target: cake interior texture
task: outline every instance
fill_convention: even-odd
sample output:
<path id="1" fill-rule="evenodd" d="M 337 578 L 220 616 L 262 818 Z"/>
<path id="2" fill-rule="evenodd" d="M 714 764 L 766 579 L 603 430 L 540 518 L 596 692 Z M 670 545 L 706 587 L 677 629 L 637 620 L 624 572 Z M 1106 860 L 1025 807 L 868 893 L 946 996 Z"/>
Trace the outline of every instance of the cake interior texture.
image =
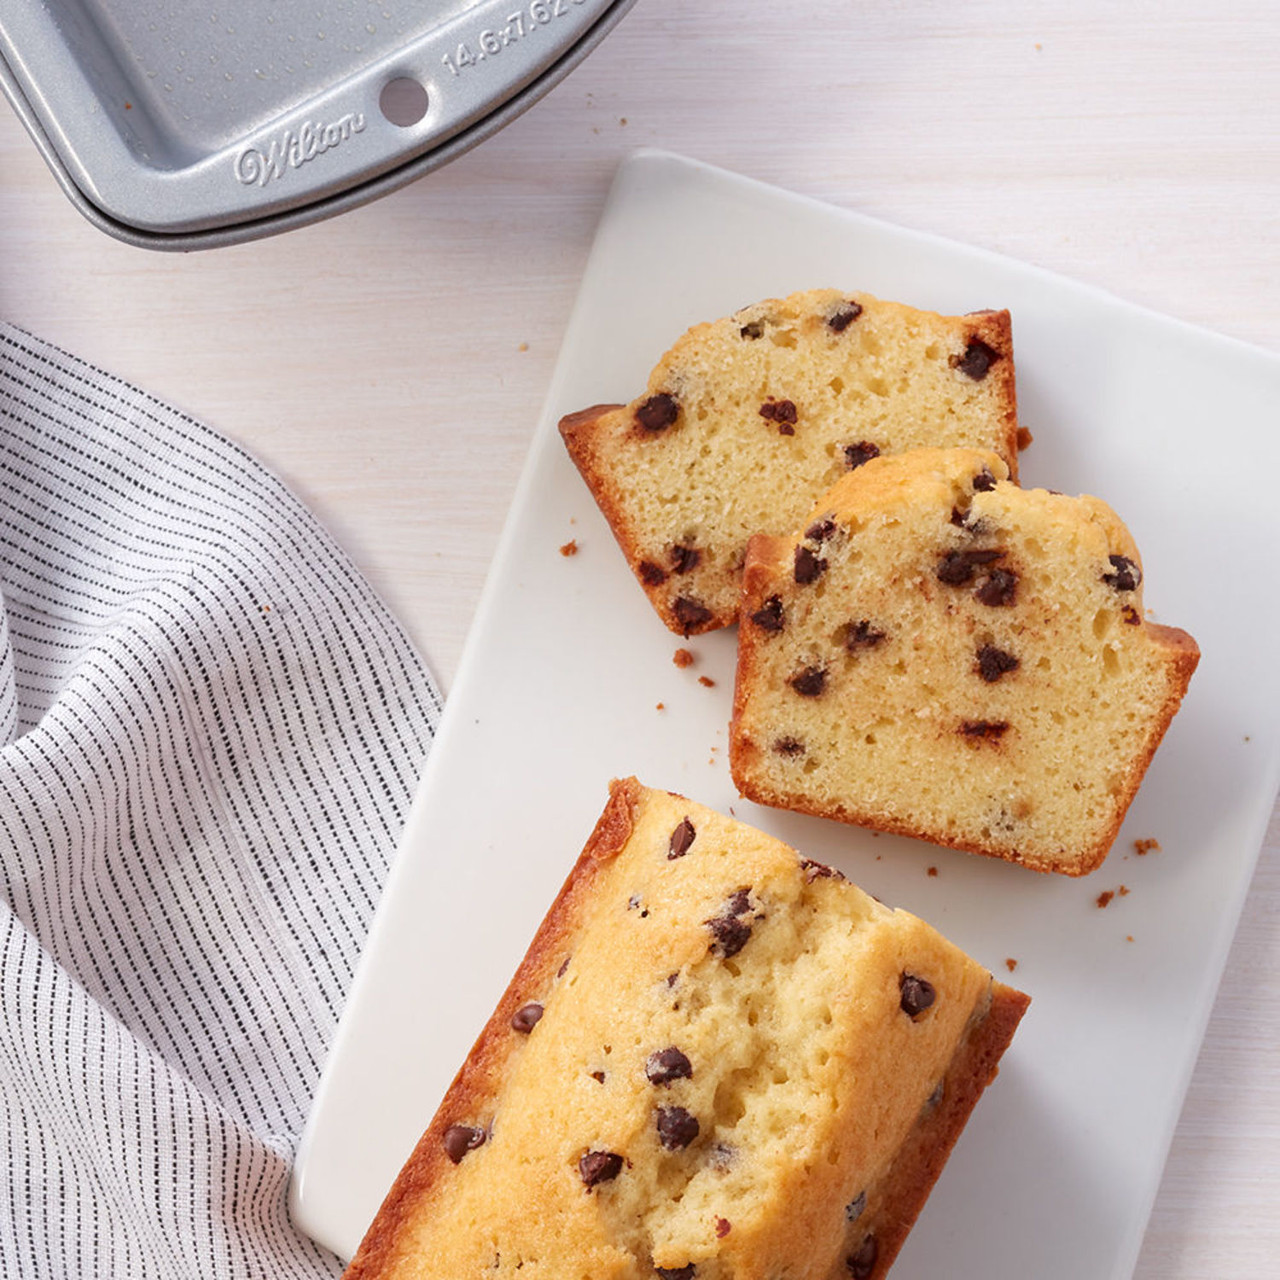
<path id="1" fill-rule="evenodd" d="M 735 1280 L 879 1277 L 887 1270 L 1027 1003 L 915 916 L 882 905 L 827 868 L 804 862 L 786 844 L 689 801 L 630 781 L 614 784 L 609 806 L 515 979 L 389 1197 L 347 1274 L 356 1277 L 545 1277 L 549 1280 Z"/>
<path id="2" fill-rule="evenodd" d="M 754 533 L 788 533 L 822 492 L 866 458 L 926 445 L 964 445 L 991 448 L 1016 469 L 1017 422 L 1011 329 L 1006 311 L 948 317 L 853 293 L 820 289 L 762 302 L 687 332 L 652 370 L 646 392 L 627 406 L 602 406 L 564 419 L 561 429 L 571 454 L 589 484 L 633 569 L 669 628 L 687 635 L 732 624 L 746 543 Z"/>
<path id="3" fill-rule="evenodd" d="M 1037 869 L 1082 874 L 1101 862 L 1190 678 L 1199 654 L 1188 634 L 1144 619 L 1141 558 L 1124 524 L 1101 500 L 1017 488 L 996 456 L 972 450 L 923 450 L 870 462 L 837 484 L 788 538 L 761 538 L 752 544 L 744 586 L 731 760 L 738 787 L 752 798 L 1019 861 Z"/>

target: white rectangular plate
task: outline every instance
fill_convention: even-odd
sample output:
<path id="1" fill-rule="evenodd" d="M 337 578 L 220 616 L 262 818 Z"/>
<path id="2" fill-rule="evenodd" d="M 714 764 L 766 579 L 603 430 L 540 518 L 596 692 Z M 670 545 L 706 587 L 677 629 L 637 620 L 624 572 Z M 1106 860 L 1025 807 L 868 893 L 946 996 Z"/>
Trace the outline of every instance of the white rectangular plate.
<path id="1" fill-rule="evenodd" d="M 1280 360 L 1018 263 L 830 208 L 670 155 L 644 152 L 623 165 L 604 213 L 543 416 L 299 1155 L 292 1201 L 300 1226 L 342 1256 L 349 1256 L 503 989 L 604 803 L 609 777 L 632 774 L 750 821 L 843 870 L 868 890 L 927 919 L 1004 978 L 1007 957 L 1034 1001 L 995 1086 L 983 1100 L 894 1269 L 895 1280 L 1073 1280 L 1129 1277 L 1280 778 L 1274 553 L 1280 538 L 1274 479 L 1280 472 Z M 738 801 L 725 762 L 735 639 L 727 632 L 689 642 L 698 662 L 684 671 L 671 663 L 678 641 L 658 623 L 560 444 L 555 426 L 562 413 L 639 394 L 656 359 L 686 327 L 767 296 L 831 284 L 949 313 L 1008 306 L 1014 323 L 1021 418 L 1036 436 L 1023 461 L 1023 483 L 1103 496 L 1129 524 L 1146 560 L 1146 603 L 1159 619 L 1190 629 L 1204 651 L 1199 671 L 1104 867 L 1083 881 L 1044 876 L 1007 864 Z M 1134 839 L 1158 838 L 1160 851 L 1137 857 Z M 1100 892 L 1128 888 L 1100 910 Z"/>

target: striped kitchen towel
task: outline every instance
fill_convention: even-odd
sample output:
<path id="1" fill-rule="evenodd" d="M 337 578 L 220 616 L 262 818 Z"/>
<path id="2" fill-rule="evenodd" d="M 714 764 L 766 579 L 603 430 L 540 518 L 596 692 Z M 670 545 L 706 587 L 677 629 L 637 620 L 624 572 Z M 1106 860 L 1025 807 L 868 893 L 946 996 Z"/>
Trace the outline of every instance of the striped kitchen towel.
<path id="1" fill-rule="evenodd" d="M 0 325 L 0 1167 L 0 1276 L 20 1278 L 314 1277 L 338 1274 L 339 1262 L 292 1227 L 285 1194 L 295 1146 L 441 706 L 438 692 L 402 631 L 347 558 L 284 485 L 233 444 L 172 408 L 18 330 Z"/>

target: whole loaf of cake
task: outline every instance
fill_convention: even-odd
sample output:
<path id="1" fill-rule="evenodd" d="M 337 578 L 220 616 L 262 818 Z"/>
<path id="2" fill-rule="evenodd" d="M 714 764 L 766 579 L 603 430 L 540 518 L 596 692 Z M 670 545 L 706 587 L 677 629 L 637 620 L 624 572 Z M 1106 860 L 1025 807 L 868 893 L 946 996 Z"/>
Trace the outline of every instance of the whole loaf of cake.
<path id="1" fill-rule="evenodd" d="M 871 1279 L 886 1274 L 1028 1002 L 914 916 L 882 905 L 829 868 L 806 860 L 780 841 L 671 793 L 646 789 L 633 779 L 613 784 L 609 803 L 513 980 L 380 1210 L 347 1272 L 347 1280 L 458 1280 L 519 1275 L 520 1280 L 665 1280 Z"/>

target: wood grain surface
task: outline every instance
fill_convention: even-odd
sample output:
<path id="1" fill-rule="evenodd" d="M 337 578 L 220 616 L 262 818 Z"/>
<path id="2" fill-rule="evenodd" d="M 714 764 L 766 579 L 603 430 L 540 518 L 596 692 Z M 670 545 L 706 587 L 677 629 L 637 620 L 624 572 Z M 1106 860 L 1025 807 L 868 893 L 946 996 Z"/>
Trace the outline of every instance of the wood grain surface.
<path id="1" fill-rule="evenodd" d="M 64 197 L 12 113 L 0 108 L 0 315 L 170 400 L 229 435 L 279 472 L 315 509 L 401 617 L 446 688 L 452 676 L 545 390 L 603 199 L 619 159 L 637 145 L 659 145 L 873 216 L 1002 252 L 1277 352 L 1280 344 L 1280 6 L 1273 0 L 1078 0 L 1074 5 L 988 0 L 821 0 L 785 6 L 760 0 L 644 0 L 570 79 L 504 132 L 449 167 L 375 204 L 271 240 L 180 257 L 120 245 L 89 225 Z M 1136 1270 L 1140 1280 L 1272 1280 L 1280 1249 L 1280 821 L 1273 820 Z M 1230 423 L 1212 423 L 1205 440 L 1230 438 Z"/>

